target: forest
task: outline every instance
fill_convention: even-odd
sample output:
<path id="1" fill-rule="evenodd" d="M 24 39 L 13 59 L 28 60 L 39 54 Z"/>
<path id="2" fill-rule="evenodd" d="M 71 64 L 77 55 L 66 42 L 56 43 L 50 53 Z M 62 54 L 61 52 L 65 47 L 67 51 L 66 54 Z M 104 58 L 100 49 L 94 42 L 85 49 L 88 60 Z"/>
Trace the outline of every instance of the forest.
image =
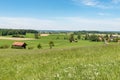
<path id="1" fill-rule="evenodd" d="M 26 35 L 26 33 L 37 33 L 39 32 L 35 30 L 31 30 L 21 29 L 0 29 L 0 34 L 1 36 L 14 35 Z"/>

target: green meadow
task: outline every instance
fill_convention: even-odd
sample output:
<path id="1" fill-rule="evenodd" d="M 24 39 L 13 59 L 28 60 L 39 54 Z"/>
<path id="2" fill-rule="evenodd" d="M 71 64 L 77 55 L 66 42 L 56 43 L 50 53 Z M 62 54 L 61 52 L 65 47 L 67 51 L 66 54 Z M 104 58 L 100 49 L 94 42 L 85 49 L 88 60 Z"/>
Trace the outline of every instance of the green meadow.
<path id="1" fill-rule="evenodd" d="M 69 38 L 69 36 L 68 35 L 60 34 L 54 34 L 47 36 L 40 36 L 39 39 L 34 39 L 34 34 L 29 34 L 31 33 L 27 34 L 26 34 L 25 38 L 32 38 L 35 40 L 2 40 L 1 38 L 0 43 L 0 45 L 7 45 L 11 46 L 13 42 L 17 42 L 15 41 L 20 42 L 18 41 L 27 43 L 27 47 L 32 47 L 36 49 L 37 49 L 37 45 L 40 44 L 41 44 L 42 48 L 45 49 L 49 49 L 49 42 L 52 41 L 54 42 L 55 46 L 52 48 L 67 48 L 76 47 L 85 46 L 98 45 L 105 44 L 102 42 L 92 42 L 85 40 L 78 40 L 78 42 L 77 43 L 73 42 L 75 43 L 70 43 L 68 39 L 64 39 L 64 37 Z M 57 39 L 58 38 L 60 39 Z"/>
<path id="2" fill-rule="evenodd" d="M 93 42 L 82 40 L 78 40 L 78 42 L 76 43 L 71 43 L 67 40 L 64 40 L 64 35 L 50 35 L 46 37 L 40 37 L 40 39 L 30 40 L 22 41 L 28 43 L 27 47 L 31 46 L 35 48 L 31 49 L 10 49 L 12 48 L 4 49 L 0 49 L 0 80 L 120 80 L 120 45 L 116 43 L 110 43 L 107 45 L 106 45 L 102 42 Z M 0 40 L 0 45 L 4 45 L 6 44 L 11 46 L 13 42 L 16 42 L 13 40 Z M 49 49 L 49 41 L 53 41 L 55 45 L 52 49 Z M 42 45 L 42 49 L 37 49 L 37 45 L 40 43 Z M 25 37 L 27 37 L 31 36 L 30 34 Z M 59 36 L 59 39 L 56 39 L 57 36 Z"/>

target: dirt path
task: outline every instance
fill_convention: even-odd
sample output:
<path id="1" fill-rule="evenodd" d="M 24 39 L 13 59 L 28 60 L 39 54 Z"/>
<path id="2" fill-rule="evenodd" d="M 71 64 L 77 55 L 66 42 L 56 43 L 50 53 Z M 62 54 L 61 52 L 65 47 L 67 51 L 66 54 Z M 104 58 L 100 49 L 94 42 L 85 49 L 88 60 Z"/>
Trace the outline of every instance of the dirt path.
<path id="1" fill-rule="evenodd" d="M 49 34 L 40 34 L 40 36 L 49 36 Z"/>
<path id="2" fill-rule="evenodd" d="M 33 38 L 18 38 L 6 37 L 0 36 L 0 40 L 1 39 L 5 40 L 3 39 L 8 40 L 36 40 Z"/>

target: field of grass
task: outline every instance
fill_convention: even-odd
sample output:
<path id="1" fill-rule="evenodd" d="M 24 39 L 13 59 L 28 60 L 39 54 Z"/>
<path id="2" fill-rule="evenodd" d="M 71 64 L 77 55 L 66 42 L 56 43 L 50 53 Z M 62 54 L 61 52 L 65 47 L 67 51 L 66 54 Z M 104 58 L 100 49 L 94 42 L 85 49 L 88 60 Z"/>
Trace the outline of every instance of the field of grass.
<path id="1" fill-rule="evenodd" d="M 111 43 L 108 45 L 103 44 L 103 42 L 92 42 L 81 40 L 77 42 L 79 43 L 69 43 L 69 41 L 65 40 L 62 39 L 63 36 L 61 36 L 61 39 L 55 40 L 56 37 L 52 35 L 52 37 L 42 37 L 41 39 L 37 40 L 24 41 L 29 44 L 28 45 L 36 47 L 35 46 L 39 43 L 40 43 L 43 45 L 43 49 L 38 49 L 36 48 L 31 50 L 25 49 L 10 49 L 12 48 L 6 49 L 0 49 L 0 80 L 120 80 L 120 45 L 115 43 L 113 44 Z M 11 43 L 15 41 L 5 40 L 0 40 L 0 45 L 5 44 L 13 44 Z M 52 49 L 49 49 L 49 48 L 48 44 L 50 40 L 54 41 L 55 45 L 56 46 Z"/>
<path id="2" fill-rule="evenodd" d="M 74 41 L 74 43 L 70 43 L 69 40 L 64 40 L 64 36 L 66 35 L 61 35 L 55 34 L 57 35 L 50 35 L 46 37 L 42 36 L 41 35 L 40 39 L 30 40 L 22 40 L 22 42 L 26 42 L 27 43 L 27 47 L 34 47 L 36 49 L 38 44 L 40 43 L 43 49 L 48 49 L 49 47 L 49 42 L 52 41 L 53 41 L 55 45 L 54 48 L 69 48 L 73 47 L 77 46 L 75 47 L 84 46 L 98 45 L 105 44 L 102 42 L 91 42 L 83 40 L 79 40 L 76 44 Z M 0 40 L 0 45 L 7 45 L 11 46 L 13 42 L 17 41 L 21 41 L 19 40 Z M 30 33 L 25 36 L 28 38 L 34 38 L 34 34 L 30 34 Z M 59 36 L 59 39 L 56 38 Z"/>
<path id="3" fill-rule="evenodd" d="M 120 80 L 120 45 L 101 45 L 99 46 L 89 46 L 70 48 L 59 49 L 55 49 L 49 50 L 51 49 L 41 50 L 35 49 L 31 50 L 3 49 L 0 50 L 0 80 Z"/>

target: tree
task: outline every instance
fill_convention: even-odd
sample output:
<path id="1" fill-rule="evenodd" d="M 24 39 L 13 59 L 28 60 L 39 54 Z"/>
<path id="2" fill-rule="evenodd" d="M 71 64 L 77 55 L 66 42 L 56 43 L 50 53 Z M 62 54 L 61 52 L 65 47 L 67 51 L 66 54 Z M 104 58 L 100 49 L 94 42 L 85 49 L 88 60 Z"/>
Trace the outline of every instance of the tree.
<path id="1" fill-rule="evenodd" d="M 112 36 L 114 35 L 110 34 L 110 38 L 114 37 Z"/>
<path id="2" fill-rule="evenodd" d="M 71 34 L 69 39 L 70 43 L 74 41 L 74 34 Z"/>
<path id="3" fill-rule="evenodd" d="M 39 39 L 39 37 L 38 33 L 35 33 L 35 39 Z"/>
<path id="4" fill-rule="evenodd" d="M 38 50 L 39 49 L 43 48 L 42 47 L 40 43 L 37 45 Z"/>
<path id="5" fill-rule="evenodd" d="M 79 33 L 77 37 L 79 40 L 81 39 L 81 35 Z"/>
<path id="6" fill-rule="evenodd" d="M 2 36 L 2 32 L 0 30 L 0 36 Z"/>
<path id="7" fill-rule="evenodd" d="M 13 31 L 9 31 L 8 30 L 7 35 L 13 35 Z"/>
<path id="8" fill-rule="evenodd" d="M 53 46 L 55 46 L 53 41 L 50 41 L 49 44 L 50 49 L 52 49 Z"/>
<path id="9" fill-rule="evenodd" d="M 104 37 L 109 43 L 109 39 L 110 39 L 108 34 L 107 33 Z"/>
<path id="10" fill-rule="evenodd" d="M 98 38 L 98 36 L 96 35 L 91 35 L 89 39 L 91 40 L 89 41 L 99 41 Z"/>
<path id="11" fill-rule="evenodd" d="M 89 40 L 90 37 L 89 34 L 86 34 L 85 36 L 85 40 Z"/>
<path id="12" fill-rule="evenodd" d="M 109 37 L 109 35 L 107 34 L 104 36 L 107 40 Z"/>
<path id="13" fill-rule="evenodd" d="M 19 35 L 18 31 L 17 30 L 13 33 L 16 35 Z"/>

